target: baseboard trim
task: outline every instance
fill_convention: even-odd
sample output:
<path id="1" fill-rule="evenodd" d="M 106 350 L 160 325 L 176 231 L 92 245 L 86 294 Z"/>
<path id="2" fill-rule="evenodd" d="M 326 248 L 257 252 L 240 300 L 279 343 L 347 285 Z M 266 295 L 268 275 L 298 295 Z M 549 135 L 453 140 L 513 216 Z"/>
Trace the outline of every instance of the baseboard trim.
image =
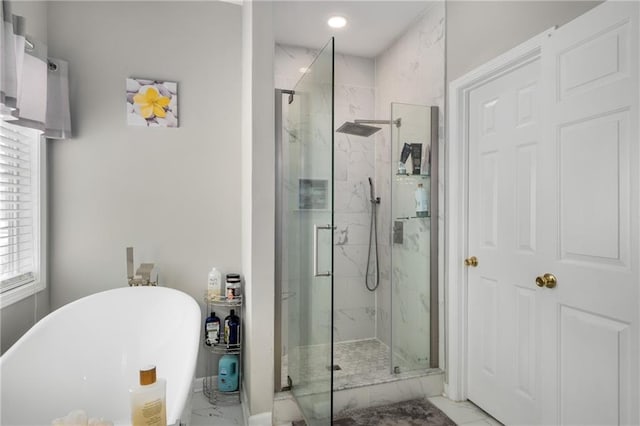
<path id="1" fill-rule="evenodd" d="M 247 426 L 250 416 L 248 398 L 246 392 L 246 388 L 243 382 L 243 384 L 240 397 L 241 397 L 241 403 L 243 418 L 243 425 Z"/>

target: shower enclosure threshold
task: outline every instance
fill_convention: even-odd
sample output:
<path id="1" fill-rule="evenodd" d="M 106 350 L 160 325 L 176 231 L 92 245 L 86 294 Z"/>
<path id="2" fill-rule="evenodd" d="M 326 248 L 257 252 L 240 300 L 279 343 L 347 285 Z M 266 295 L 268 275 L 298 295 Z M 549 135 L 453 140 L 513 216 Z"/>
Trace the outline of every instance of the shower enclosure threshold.
<path id="1" fill-rule="evenodd" d="M 334 381 L 333 390 L 338 391 L 417 378 L 426 376 L 442 374 L 442 370 L 438 368 L 417 368 L 405 371 L 401 368 L 400 374 L 392 372 L 390 351 L 389 347 L 378 339 L 365 339 L 356 341 L 338 342 L 334 344 L 334 356 L 333 365 L 324 365 L 321 359 L 314 359 L 314 354 L 326 354 L 326 348 L 318 346 L 311 346 L 301 352 L 301 356 L 305 358 L 305 362 L 325 371 L 329 368 L 333 368 L 333 375 Z M 299 388 L 297 393 L 306 394 L 312 394 L 319 389 L 323 389 L 323 382 L 326 386 L 326 380 L 315 383 L 307 383 L 304 390 Z M 283 358 L 282 383 L 287 383 L 287 356 Z M 310 370 L 311 376 L 324 377 L 323 374 L 313 374 L 313 369 Z M 405 361 L 404 365 L 409 365 Z M 334 368 L 339 365 L 339 369 Z"/>

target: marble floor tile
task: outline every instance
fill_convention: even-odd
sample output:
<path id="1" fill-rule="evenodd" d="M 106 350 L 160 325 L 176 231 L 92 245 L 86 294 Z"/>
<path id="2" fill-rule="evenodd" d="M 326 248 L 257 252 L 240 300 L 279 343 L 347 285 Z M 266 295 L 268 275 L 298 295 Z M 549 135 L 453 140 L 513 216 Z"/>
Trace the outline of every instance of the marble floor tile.
<path id="1" fill-rule="evenodd" d="M 486 417 L 485 419 L 473 421 L 473 422 L 464 423 L 458 426 L 503 426 L 502 423 L 498 422 L 498 421 L 491 417 Z"/>
<path id="2" fill-rule="evenodd" d="M 441 396 L 427 398 L 428 400 L 441 410 L 457 424 L 459 425 L 477 421 L 483 421 L 489 418 L 486 413 L 469 401 L 457 402 L 453 401 Z"/>
<path id="3" fill-rule="evenodd" d="M 215 406 L 211 404 L 202 392 L 195 392 L 193 395 L 191 419 L 191 425 L 196 426 L 220 425 L 221 426 L 240 426 L 244 425 L 242 409 L 241 404 L 219 406 Z"/>

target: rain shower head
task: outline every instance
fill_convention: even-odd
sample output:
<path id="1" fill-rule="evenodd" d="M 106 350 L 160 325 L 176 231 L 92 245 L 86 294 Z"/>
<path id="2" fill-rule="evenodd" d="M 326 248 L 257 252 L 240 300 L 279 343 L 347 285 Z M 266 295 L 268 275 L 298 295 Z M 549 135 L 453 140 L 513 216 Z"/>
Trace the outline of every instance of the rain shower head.
<path id="1" fill-rule="evenodd" d="M 371 126 L 358 123 L 346 122 L 335 131 L 338 132 L 357 136 L 368 137 L 372 135 L 382 129 L 379 127 Z"/>
<path id="2" fill-rule="evenodd" d="M 388 125 L 392 124 L 399 128 L 401 125 L 401 118 L 392 121 L 390 120 L 371 120 L 357 119 L 352 122 L 346 122 L 335 131 L 338 132 L 359 136 L 368 137 L 374 134 L 382 128 L 378 127 L 367 125 L 369 124 L 384 124 Z"/>

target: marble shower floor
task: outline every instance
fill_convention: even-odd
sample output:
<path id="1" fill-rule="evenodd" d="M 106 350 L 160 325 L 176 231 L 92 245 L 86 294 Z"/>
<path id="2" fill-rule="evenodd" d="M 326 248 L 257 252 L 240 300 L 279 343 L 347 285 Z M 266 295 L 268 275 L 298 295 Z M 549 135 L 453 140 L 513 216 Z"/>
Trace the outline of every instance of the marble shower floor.
<path id="1" fill-rule="evenodd" d="M 334 389 L 338 390 L 370 384 L 383 382 L 386 379 L 392 377 L 391 373 L 390 358 L 390 349 L 387 345 L 376 339 L 363 340 L 348 342 L 342 342 L 334 344 L 334 364 L 339 366 L 342 369 L 334 372 Z"/>
<path id="2" fill-rule="evenodd" d="M 340 370 L 334 370 L 334 390 L 340 390 L 410 378 L 422 376 L 426 374 L 425 370 L 395 374 L 391 373 L 391 352 L 389 347 L 378 339 L 366 339 L 357 341 L 339 342 L 334 344 L 334 357 L 333 364 L 339 366 Z M 307 348 L 302 348 L 301 357 L 308 362 L 311 377 L 324 377 L 328 379 L 327 363 L 325 359 L 329 349 L 328 345 L 317 345 Z M 282 383 L 287 384 L 288 361 L 286 355 L 283 360 L 282 377 Z M 323 387 L 320 383 L 318 387 Z"/>

